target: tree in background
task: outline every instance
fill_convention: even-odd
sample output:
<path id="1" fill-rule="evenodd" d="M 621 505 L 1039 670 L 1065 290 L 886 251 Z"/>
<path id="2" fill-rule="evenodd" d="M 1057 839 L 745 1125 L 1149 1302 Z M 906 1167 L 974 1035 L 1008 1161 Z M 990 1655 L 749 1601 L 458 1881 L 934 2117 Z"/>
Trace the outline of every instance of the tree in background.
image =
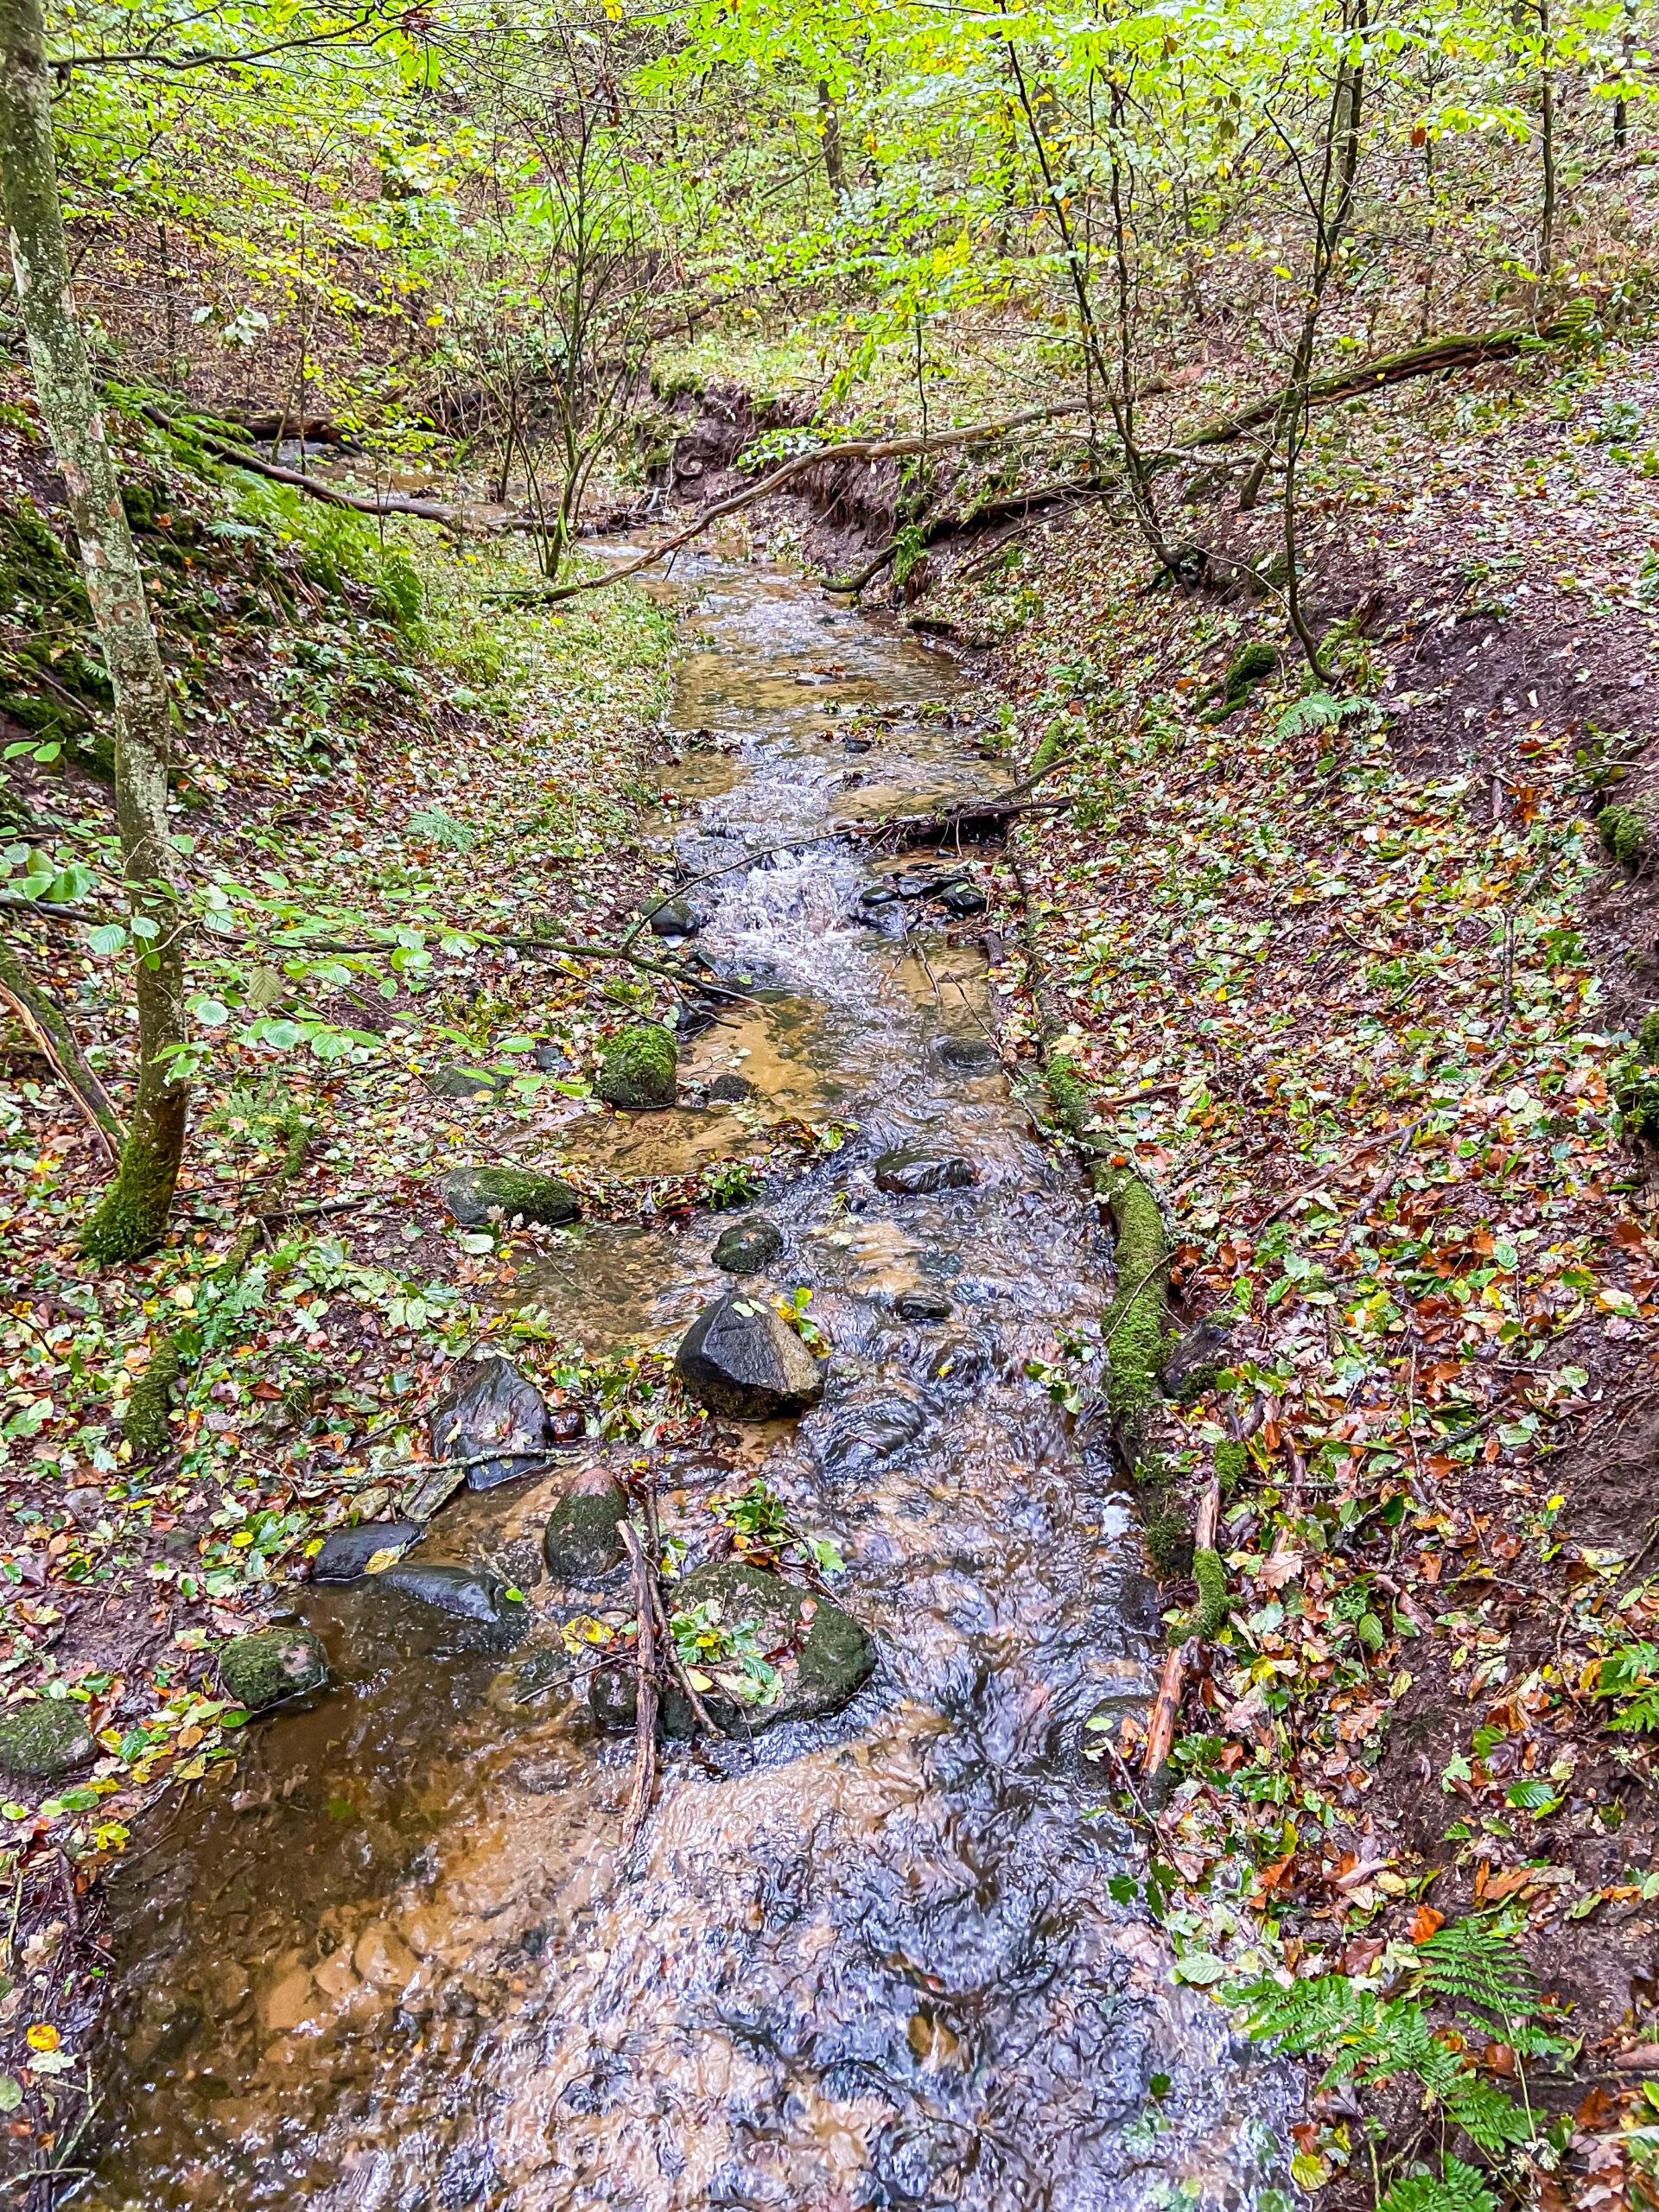
<path id="1" fill-rule="evenodd" d="M 83 1235 L 88 1255 L 105 1262 L 133 1258 L 155 1244 L 163 1232 L 183 1154 L 188 1089 L 175 1072 L 174 1058 L 185 1041 L 183 920 L 175 887 L 166 804 L 173 709 L 74 302 L 58 186 L 51 99 L 41 0 L 0 0 L 0 195 L 41 413 L 59 461 L 114 697 L 116 804 L 136 963 L 139 1058 L 136 1094 L 118 1168 Z"/>

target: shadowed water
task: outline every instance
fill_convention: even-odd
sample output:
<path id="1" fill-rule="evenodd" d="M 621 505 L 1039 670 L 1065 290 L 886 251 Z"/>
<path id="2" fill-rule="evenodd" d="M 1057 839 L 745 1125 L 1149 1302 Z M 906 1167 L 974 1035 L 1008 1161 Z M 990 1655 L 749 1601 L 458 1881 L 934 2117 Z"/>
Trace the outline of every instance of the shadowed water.
<path id="1" fill-rule="evenodd" d="M 1148 1697 L 1163 1643 L 1132 1519 L 1104 1458 L 1081 1452 L 1025 1365 L 1110 1302 L 1110 1245 L 1073 1174 L 1039 1143 L 988 1052 L 982 963 L 971 937 L 949 943 L 936 908 L 909 945 L 855 920 L 857 893 L 885 864 L 823 839 L 827 824 L 928 794 L 973 796 L 1000 778 L 971 726 L 918 711 L 960 690 L 951 664 L 779 574 L 703 560 L 678 572 L 701 641 L 682 671 L 673 722 L 690 739 L 677 836 L 688 873 L 817 837 L 699 887 L 705 953 L 763 995 L 688 1046 L 687 1078 L 744 1072 L 776 1110 L 857 1123 L 845 1148 L 766 1203 L 787 1238 L 765 1288 L 805 1287 L 834 1350 L 824 1404 L 801 1423 L 747 1427 L 734 1455 L 847 1559 L 834 1592 L 877 1637 L 877 1672 L 840 1716 L 735 1742 L 669 1746 L 656 1809 L 628 1867 L 617 1858 L 632 1743 L 596 1731 L 554 1659 L 569 1592 L 530 1587 L 537 1626 L 512 1660 L 456 1649 L 391 1592 L 297 1592 L 339 1678 L 316 1707 L 260 1724 L 245 1760 L 114 1878 L 120 1962 L 108 2135 L 86 2203 L 556 2211 L 961 2207 L 967 2212 L 1247 2204 L 1281 2174 L 1286 2078 L 1229 2038 L 1222 2012 L 1179 1986 L 1132 1880 L 1136 1857 L 1082 1752 L 1088 1715 Z M 591 1351 L 674 1336 L 725 1281 L 708 1262 L 720 1219 L 699 1215 L 689 1229 L 585 1225 L 524 1280 L 524 1297 Z M 561 1471 L 449 1509 L 429 1546 L 529 1585 Z M 741 1146 L 746 1108 L 596 1118 L 573 1141 L 624 1173 L 659 1173 Z M 726 1455 L 655 1460 L 664 1529 L 698 1550 Z M 977 1181 L 929 1198 L 878 1192 L 871 1162 L 899 1143 L 966 1155 Z M 826 705 L 880 707 L 891 723 L 869 753 L 849 754 Z"/>

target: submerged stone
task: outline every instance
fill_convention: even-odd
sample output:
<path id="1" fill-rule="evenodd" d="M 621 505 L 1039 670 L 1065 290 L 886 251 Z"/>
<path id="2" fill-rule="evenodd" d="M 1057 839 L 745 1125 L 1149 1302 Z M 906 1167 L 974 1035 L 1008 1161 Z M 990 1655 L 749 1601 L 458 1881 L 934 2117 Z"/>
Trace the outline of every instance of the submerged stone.
<path id="1" fill-rule="evenodd" d="M 746 1103 L 755 1096 L 755 1087 L 750 1080 L 737 1073 L 726 1073 L 717 1077 L 709 1085 L 705 1096 L 710 1103 Z"/>
<path id="2" fill-rule="evenodd" d="M 939 895 L 939 902 L 952 917 L 963 918 L 988 912 L 988 899 L 985 894 L 971 884 L 959 883 L 947 887 Z"/>
<path id="3" fill-rule="evenodd" d="M 44 1698 L 9 1708 L 0 1718 L 0 1765 L 17 1774 L 45 1777 L 67 1771 L 93 1757 L 96 1749 L 88 1724 L 88 1707 L 77 1700 Z"/>
<path id="4" fill-rule="evenodd" d="M 912 1387 L 885 1382 L 861 1383 L 834 1408 L 817 1446 L 818 1457 L 827 1473 L 842 1476 L 862 1471 L 900 1452 L 921 1437 L 930 1410 L 925 1400 Z"/>
<path id="5" fill-rule="evenodd" d="M 508 1361 L 496 1355 L 473 1366 L 455 1389 L 431 1412 L 430 1427 L 433 1457 L 440 1460 L 474 1460 L 466 1470 L 467 1486 L 480 1491 L 537 1471 L 553 1439 L 548 1409 L 539 1390 Z"/>
<path id="6" fill-rule="evenodd" d="M 220 1681 L 227 1695 L 250 1712 L 261 1710 L 284 1700 L 322 1688 L 329 1679 L 327 1652 L 319 1637 L 308 1628 L 290 1626 L 273 1628 L 231 1641 L 218 1655 L 217 1666 Z"/>
<path id="7" fill-rule="evenodd" d="M 556 1580 L 582 1583 L 601 1579 L 620 1564 L 626 1554 L 617 1524 L 627 1516 L 627 1501 L 620 1486 L 604 1469 L 595 1465 L 580 1471 L 547 1522 L 542 1548 L 548 1571 Z"/>
<path id="8" fill-rule="evenodd" d="M 327 1535 L 312 1563 L 311 1578 L 313 1583 L 343 1586 L 357 1582 L 368 1572 L 371 1560 L 387 1554 L 397 1558 L 424 1534 L 421 1523 L 406 1519 L 391 1522 L 366 1522 L 350 1528 L 338 1529 Z"/>
<path id="9" fill-rule="evenodd" d="M 388 1567 L 373 1579 L 375 1588 L 394 1592 L 461 1623 L 467 1641 L 480 1649 L 501 1649 L 513 1648 L 528 1630 L 530 1613 L 522 1599 L 510 1597 L 501 1579 L 486 1570 L 405 1560 Z"/>
<path id="10" fill-rule="evenodd" d="M 909 1322 L 940 1321 L 949 1319 L 954 1310 L 952 1300 L 943 1289 L 932 1285 L 917 1285 L 900 1292 L 894 1300 L 894 1310 L 899 1318 Z"/>
<path id="11" fill-rule="evenodd" d="M 948 1038 L 938 1046 L 938 1058 L 946 1065 L 963 1072 L 978 1073 L 995 1070 L 1001 1065 L 1000 1056 L 988 1038 L 979 1036 Z"/>
<path id="12" fill-rule="evenodd" d="M 819 1402 L 823 1386 L 819 1365 L 799 1338 L 762 1300 L 730 1294 L 708 1306 L 685 1334 L 676 1357 L 676 1367 L 695 1400 L 710 1410 L 744 1419 L 766 1419 L 803 1413 Z"/>
<path id="13" fill-rule="evenodd" d="M 671 1032 L 658 1024 L 634 1024 L 622 1029 L 607 1043 L 594 1088 L 598 1096 L 614 1106 L 632 1111 L 672 1107 L 676 1098 L 676 1042 Z"/>
<path id="14" fill-rule="evenodd" d="M 735 1274 L 751 1274 L 765 1269 L 784 1248 L 784 1236 L 776 1224 L 762 1217 L 753 1217 L 728 1227 L 717 1240 L 710 1255 L 714 1264 L 727 1272 Z"/>
<path id="15" fill-rule="evenodd" d="M 973 1185 L 978 1178 L 971 1162 L 961 1154 L 933 1154 L 918 1148 L 900 1147 L 881 1154 L 874 1163 L 874 1179 L 878 1189 L 901 1196 L 930 1194 Z"/>
<path id="16" fill-rule="evenodd" d="M 714 1719 L 737 1736 L 784 1721 L 817 1719 L 841 1709 L 868 1678 L 877 1660 L 874 1641 L 860 1623 L 830 1599 L 737 1560 L 727 1560 L 703 1565 L 664 1592 L 670 1615 L 708 1607 L 710 1624 L 730 1636 L 746 1629 L 778 1673 L 775 1692 L 765 1703 L 728 1689 L 716 1680 L 721 1675 L 741 1681 L 743 1670 L 734 1659 L 712 1653 L 699 1669 L 716 1686 L 701 1694 Z M 633 1717 L 634 1684 L 630 1673 L 613 1669 L 594 1676 L 588 1694 L 596 1718 L 611 1725 L 629 1725 Z M 678 1691 L 671 1691 L 663 1700 L 662 1718 L 665 1733 L 690 1734 L 695 1720 L 689 1702 Z"/>
<path id="17" fill-rule="evenodd" d="M 453 1169 L 445 1179 L 442 1193 L 445 1205 L 461 1227 L 472 1227 L 486 1223 L 493 1209 L 507 1222 L 517 1217 L 545 1226 L 562 1226 L 579 1219 L 580 1204 L 572 1186 L 557 1176 L 511 1166 L 464 1166 Z"/>

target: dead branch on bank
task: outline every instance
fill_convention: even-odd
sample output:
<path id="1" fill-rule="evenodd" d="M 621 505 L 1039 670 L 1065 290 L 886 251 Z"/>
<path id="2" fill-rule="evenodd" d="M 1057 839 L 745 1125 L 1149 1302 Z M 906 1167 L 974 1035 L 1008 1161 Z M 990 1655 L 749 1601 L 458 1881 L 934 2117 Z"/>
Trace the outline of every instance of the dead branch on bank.
<path id="1" fill-rule="evenodd" d="M 124 1134 L 117 1109 L 96 1073 L 86 1061 L 69 1022 L 48 995 L 32 982 L 13 949 L 0 939 L 0 999 L 9 1005 L 70 1096 L 109 1160 L 115 1161 Z"/>

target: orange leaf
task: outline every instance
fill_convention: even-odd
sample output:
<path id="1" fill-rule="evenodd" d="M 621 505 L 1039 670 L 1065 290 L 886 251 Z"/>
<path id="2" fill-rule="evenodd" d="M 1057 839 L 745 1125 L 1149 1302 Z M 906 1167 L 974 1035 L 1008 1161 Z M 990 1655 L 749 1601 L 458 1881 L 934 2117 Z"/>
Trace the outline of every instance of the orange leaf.
<path id="1" fill-rule="evenodd" d="M 1446 1916 L 1427 1904 L 1420 1904 L 1414 1915 L 1410 1927 L 1410 1939 L 1414 1944 L 1421 1944 L 1430 1938 L 1443 1923 Z"/>

